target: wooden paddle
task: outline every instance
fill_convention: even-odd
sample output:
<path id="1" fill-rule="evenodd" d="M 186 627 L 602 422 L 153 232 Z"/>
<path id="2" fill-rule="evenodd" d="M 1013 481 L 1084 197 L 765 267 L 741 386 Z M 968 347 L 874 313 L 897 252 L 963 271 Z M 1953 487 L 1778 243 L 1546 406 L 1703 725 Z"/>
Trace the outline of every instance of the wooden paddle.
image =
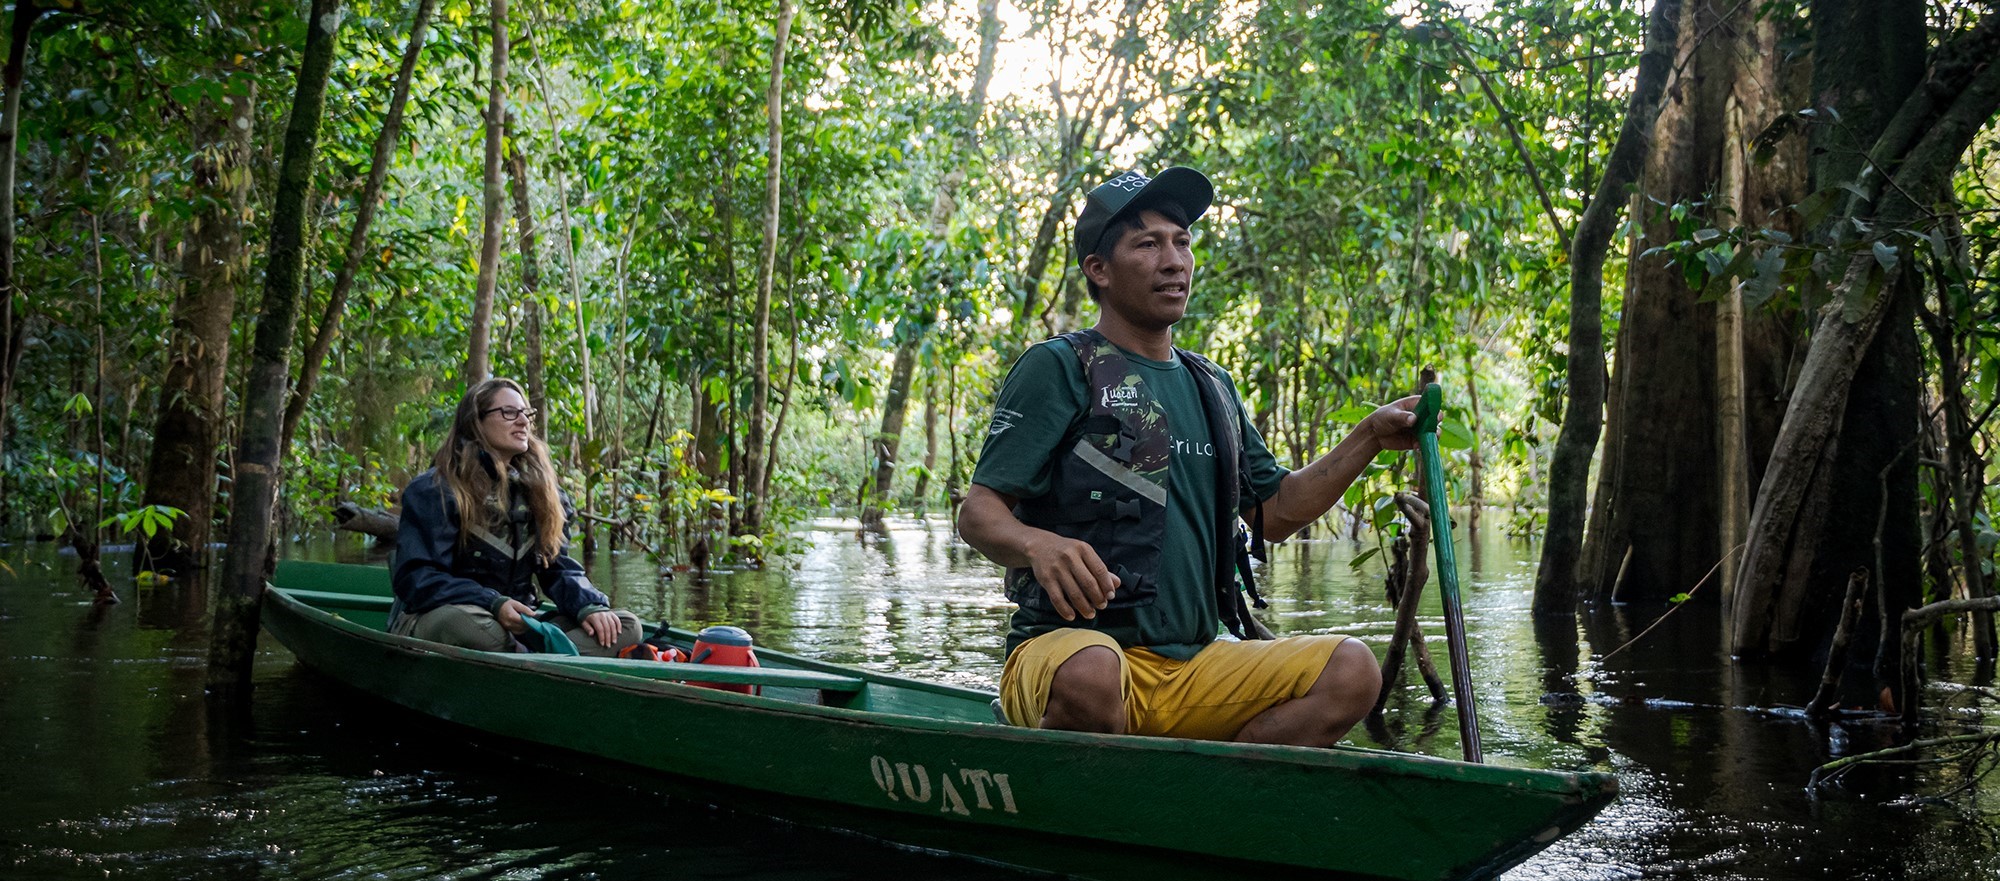
<path id="1" fill-rule="evenodd" d="M 1420 399 L 1416 412 L 1417 450 L 1422 481 L 1421 492 L 1433 515 L 1432 537 L 1436 553 L 1434 570 L 1438 578 L 1443 606 L 1448 647 L 1451 658 L 1454 698 L 1457 705 L 1460 733 L 1465 761 L 1483 763 L 1478 729 L 1476 704 L 1470 673 L 1445 481 L 1438 439 L 1442 392 L 1433 369 L 1427 366 L 1422 372 Z"/>

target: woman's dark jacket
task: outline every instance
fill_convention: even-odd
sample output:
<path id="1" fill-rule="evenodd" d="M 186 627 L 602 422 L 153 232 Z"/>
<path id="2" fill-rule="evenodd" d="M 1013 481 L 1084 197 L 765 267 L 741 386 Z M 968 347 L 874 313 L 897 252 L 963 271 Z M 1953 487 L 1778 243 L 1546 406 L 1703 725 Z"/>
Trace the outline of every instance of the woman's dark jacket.
<path id="1" fill-rule="evenodd" d="M 460 545 L 461 517 L 454 500 L 432 469 L 415 477 L 403 492 L 398 544 L 392 567 L 393 590 L 401 613 L 420 614 L 445 605 L 470 604 L 495 612 L 506 598 L 537 606 L 536 586 L 555 604 L 558 613 L 579 621 L 593 612 L 609 609 L 609 599 L 591 584 L 580 565 L 561 551 L 544 565 L 538 565 L 532 517 L 518 483 L 511 480 L 507 522 L 494 529 L 474 528 Z M 492 464 L 483 451 L 479 454 L 490 469 Z M 564 516 L 568 518 L 569 502 L 564 499 Z"/>

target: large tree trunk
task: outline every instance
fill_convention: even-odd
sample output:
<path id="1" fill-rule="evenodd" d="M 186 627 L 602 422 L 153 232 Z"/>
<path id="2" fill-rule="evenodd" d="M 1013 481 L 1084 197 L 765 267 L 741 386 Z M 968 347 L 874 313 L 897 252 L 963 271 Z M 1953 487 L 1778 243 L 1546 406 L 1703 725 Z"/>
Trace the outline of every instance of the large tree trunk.
<path id="1" fill-rule="evenodd" d="M 1754 388 L 1766 402 L 1784 378 L 1785 340 L 1781 318 L 1742 315 L 1735 290 L 1719 280 L 1720 306 L 1702 302 L 1704 291 L 1690 287 L 1678 261 L 1654 255 L 1629 261 L 1607 451 L 1595 493 L 1591 528 L 1578 576 L 1583 589 L 1626 600 L 1661 600 L 1693 589 L 1722 556 L 1741 542 L 1753 474 L 1751 456 L 1767 450 L 1776 426 L 1768 403 L 1751 419 L 1744 398 Z M 1803 149 L 1796 142 L 1764 164 L 1752 165 L 1747 153 L 1756 134 L 1796 109 L 1805 85 L 1796 67 L 1785 67 L 1776 26 L 1751 8 L 1715 0 L 1697 0 L 1683 9 L 1680 32 L 1687 73 L 1672 88 L 1677 99 L 1662 109 L 1654 129 L 1654 146 L 1641 183 L 1644 205 L 1688 205 L 1708 228 L 1783 228 L 1781 212 L 1804 194 Z M 1644 244 L 1655 245 L 1681 238 L 1680 221 L 1657 206 L 1641 216 Z"/>
<path id="2" fill-rule="evenodd" d="M 254 89 L 220 104 L 204 99 L 193 113 L 195 156 L 191 164 L 192 200 L 197 206 L 183 248 L 183 287 L 174 307 L 166 373 L 162 381 L 142 504 L 178 507 L 188 515 L 139 546 L 140 565 L 183 573 L 202 567 L 217 501 L 216 460 L 223 443 L 225 386 L 233 316 L 239 285 L 248 273 L 243 227 L 250 182 L 251 133 L 255 99 Z M 247 71 L 232 74 L 249 80 Z"/>
<path id="3" fill-rule="evenodd" d="M 1606 387 L 1602 339 L 1602 301 L 1603 269 L 1618 221 L 1618 207 L 1626 202 L 1625 189 L 1639 175 L 1679 41 L 1681 0 L 1656 0 L 1649 18 L 1649 30 L 1623 126 L 1596 191 L 1570 242 L 1571 292 L 1566 408 L 1551 464 L 1548 525 L 1531 605 L 1537 616 L 1566 617 L 1574 614 L 1577 595 L 1577 565 L 1581 549 L 1590 464 L 1602 423 Z"/>
<path id="4" fill-rule="evenodd" d="M 781 208 L 783 67 L 796 8 L 790 0 L 780 0 L 767 98 L 767 156 L 763 238 L 758 267 L 756 302 L 752 320 L 752 401 L 746 429 L 744 485 L 746 498 L 741 528 L 752 535 L 760 531 L 769 487 L 764 451 L 766 442 L 775 442 L 764 436 L 770 394 L 769 357 L 770 310 L 775 273 Z"/>
<path id="5" fill-rule="evenodd" d="M 1876 580 L 1879 601 L 1868 608 L 1855 648 L 1860 656 L 1900 657 L 1900 626 L 1884 626 L 1875 613 L 1886 608 L 1899 619 L 1901 610 L 1921 605 L 1921 534 L 1917 484 L 1922 362 L 1914 322 L 1922 282 L 1918 272 L 1906 271 L 1886 285 L 1881 296 L 1888 301 L 1878 331 L 1862 353 L 1832 446 L 1833 469 L 1825 483 L 1824 505 L 1807 509 L 1805 518 L 1820 520 L 1790 555 L 1786 578 L 1777 590 L 1768 649 L 1782 659 L 1811 664 L 1825 649 L 1838 622 L 1845 578 L 1857 568 L 1869 568 Z M 1840 124 L 1813 127 L 1813 187 L 1826 189 L 1874 175 L 1863 155 L 1923 78 L 1928 58 L 1924 3 L 1911 0 L 1817 0 L 1811 8 L 1814 31 L 1812 92 L 1814 103 L 1838 113 Z M 1852 232 L 1845 218 L 1837 218 L 1815 237 L 1824 244 L 1842 241 Z M 1902 704 L 1894 673 L 1884 673 L 1867 693 L 1889 689 Z M 1910 227 L 1923 221 L 1914 213 L 1891 224 Z M 1919 191 L 1926 208 L 1942 186 Z"/>
<path id="6" fill-rule="evenodd" d="M 1857 568 L 1867 568 L 1882 586 L 1903 582 L 1901 559 L 1886 560 L 1895 570 L 1879 571 L 1873 551 L 1876 516 L 1828 516 L 1830 509 L 1872 513 L 1881 506 L 1883 489 L 1907 486 L 1911 493 L 1892 492 L 1888 523 L 1910 526 L 1911 541 L 1896 541 L 1895 559 L 1908 554 L 1908 580 L 1915 581 L 1915 449 L 1899 450 L 1917 429 L 1914 303 L 1909 274 L 1900 273 L 1882 296 L 1879 333 L 1872 327 L 1845 371 L 1853 388 L 1830 419 L 1827 443 L 1807 453 L 1818 464 L 1805 489 L 1778 580 L 1749 585 L 1736 612 L 1737 653 L 1751 655 L 1773 654 L 1803 660 L 1823 642 L 1816 618 L 1838 611 L 1839 591 L 1818 599 L 1813 589 L 1837 566 L 1836 580 Z M 1869 4 L 1836 0 L 1814 3 L 1813 102 L 1839 115 L 1840 124 L 1815 126 L 1811 134 L 1813 188 L 1822 189 L 1860 180 L 1865 169 L 1865 151 L 1923 75 L 1925 48 L 1922 4 L 1905 0 Z M 1838 214 L 1812 233 L 1821 244 L 1842 240 L 1848 219 Z M 1816 332 L 1807 365 L 1835 342 Z M 1827 374 L 1808 372 L 1801 377 L 1802 393 L 1824 394 L 1824 385 L 1808 390 L 1804 385 Z M 1908 466 L 1891 466 L 1885 482 L 1883 471 L 1899 453 Z M 1750 630 L 1760 631 L 1756 646 L 1741 642 Z M 1738 575 L 1739 583 L 1752 572 L 1747 558 Z M 1751 550 L 1771 557 L 1769 541 Z M 1863 427 L 1880 437 L 1853 433 Z M 1896 376 L 1908 371 L 1907 388 Z M 1877 627 L 1863 626 L 1862 634 L 1876 633 Z"/>
<path id="7" fill-rule="evenodd" d="M 0 98 L 0 454 L 4 454 L 7 439 L 8 406 L 24 339 L 25 319 L 14 311 L 14 302 L 17 291 L 15 273 L 15 184 L 21 93 L 25 72 L 26 56 L 34 24 L 45 10 L 32 0 L 17 0 L 10 25 L 10 45 L 0 86 L 5 92 Z M 0 468 L 0 512 L 5 510 L 5 470 Z M 0 514 L 0 525 L 4 525 L 4 514 Z"/>
<path id="8" fill-rule="evenodd" d="M 272 525 L 277 493 L 281 485 L 279 441 L 296 316 L 301 298 L 307 205 L 327 84 L 342 16 L 339 0 L 313 0 L 295 97 L 287 125 L 273 209 L 264 286 L 243 402 L 234 498 L 223 582 L 219 586 L 209 653 L 208 683 L 211 696 L 239 702 L 248 696 L 264 584 L 275 566 Z"/>
<path id="9" fill-rule="evenodd" d="M 280 445 L 281 456 L 289 449 L 339 328 L 357 271 L 367 256 L 367 237 L 395 151 L 417 59 L 424 43 L 427 26 L 436 0 L 417 0 L 405 49 L 384 120 L 374 145 L 368 177 L 356 201 L 356 219 L 327 303 L 313 339 L 303 357 L 299 379 L 286 406 Z"/>
<path id="10" fill-rule="evenodd" d="M 1968 145 L 2000 105 L 2000 18 L 1986 17 L 1975 30 L 1948 39 L 1931 60 L 1923 81 L 1923 7 L 1913 2 L 1867 4 L 1823 2 L 1815 5 L 1815 93 L 1844 120 L 1821 133 L 1815 145 L 1821 189 L 1852 183 L 1859 193 L 1831 230 L 1868 229 L 1859 241 L 1836 240 L 1846 269 L 1817 327 L 1755 507 L 1732 616 L 1731 648 L 1738 655 L 1800 657 L 1817 648 L 1828 628 L 1815 626 L 1838 604 L 1825 574 L 1858 558 L 1876 574 L 1882 609 L 1892 618 L 1913 605 L 1919 576 L 1914 544 L 1914 393 L 1903 399 L 1914 355 L 1894 338 L 1907 330 L 1918 285 L 1905 279 L 1911 257 L 1885 253 L 1898 229 L 1920 227 Z M 1912 698 L 1898 678 L 1877 670 L 1902 710 Z M 1895 659 L 1900 629 L 1890 626 L 1876 654 Z M 1865 160 L 1841 156 L 1850 151 L 1831 138 L 1852 138 L 1851 144 L 1869 144 Z"/>
<path id="11" fill-rule="evenodd" d="M 1718 492 L 1718 545 L 1724 558 L 1718 576 L 1724 610 L 1733 604 L 1738 556 L 1748 537 L 1751 506 L 1779 428 L 1793 357 L 1801 345 L 1797 310 L 1776 313 L 1745 308 L 1743 285 L 1733 284 L 1716 305 L 1718 417 L 1716 448 Z M 1803 139 L 1789 137 L 1759 155 L 1752 147 L 1759 134 L 1808 100 L 1810 64 L 1789 62 L 1779 45 L 1796 30 L 1796 23 L 1764 15 L 1738 30 L 1733 45 L 1739 60 L 1725 112 L 1722 177 L 1717 195 L 1735 223 L 1745 228 L 1776 228 L 1796 238 L 1804 232 L 1785 208 L 1806 196 L 1808 153 Z"/>
<path id="12" fill-rule="evenodd" d="M 489 94 L 485 117 L 482 235 L 465 370 L 465 381 L 468 388 L 491 375 L 490 344 L 493 305 L 504 226 L 505 198 L 501 181 L 503 157 L 504 97 L 507 74 L 508 35 L 508 0 L 490 0 L 491 40 Z"/>
<path id="13" fill-rule="evenodd" d="M 965 97 L 957 157 L 935 191 L 927 226 L 928 238 L 940 244 L 948 239 L 957 193 L 966 178 L 966 167 L 978 157 L 979 129 L 992 76 L 997 47 L 1003 28 L 997 16 L 998 0 L 980 0 L 980 50 L 973 80 Z M 863 507 L 862 522 L 864 526 L 880 525 L 884 506 L 892 491 L 903 424 L 915 366 L 933 317 L 929 315 L 906 317 L 899 335 L 901 340 L 895 356 L 883 414 L 874 449 L 876 456 L 873 487 Z"/>

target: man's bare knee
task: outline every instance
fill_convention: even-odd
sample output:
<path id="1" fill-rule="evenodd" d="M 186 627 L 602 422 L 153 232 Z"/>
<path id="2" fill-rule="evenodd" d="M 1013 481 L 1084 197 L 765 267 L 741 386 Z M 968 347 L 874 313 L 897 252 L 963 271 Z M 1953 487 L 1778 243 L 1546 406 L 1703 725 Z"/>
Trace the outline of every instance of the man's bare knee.
<path id="1" fill-rule="evenodd" d="M 1358 640 L 1350 638 L 1342 641 L 1330 658 L 1322 679 L 1327 680 L 1344 699 L 1364 701 L 1370 709 L 1380 691 L 1382 681 L 1379 663 L 1370 649 Z"/>
<path id="2" fill-rule="evenodd" d="M 1126 715 L 1123 698 L 1123 672 L 1119 656 L 1108 647 L 1097 645 L 1077 651 L 1059 667 L 1050 682 L 1048 701 L 1038 727 L 1104 733 L 1125 733 Z"/>
<path id="3" fill-rule="evenodd" d="M 1351 638 L 1342 641 L 1302 700 L 1317 707 L 1319 730 L 1307 741 L 1307 745 L 1331 746 L 1371 711 L 1381 688 L 1381 675 L 1379 665 L 1372 651 L 1360 641 Z"/>
<path id="4" fill-rule="evenodd" d="M 1324 701 L 1325 723 L 1335 742 L 1371 711 L 1380 692 L 1382 679 L 1379 665 L 1372 651 L 1357 639 L 1346 639 L 1338 646 L 1318 679 L 1308 693 Z"/>

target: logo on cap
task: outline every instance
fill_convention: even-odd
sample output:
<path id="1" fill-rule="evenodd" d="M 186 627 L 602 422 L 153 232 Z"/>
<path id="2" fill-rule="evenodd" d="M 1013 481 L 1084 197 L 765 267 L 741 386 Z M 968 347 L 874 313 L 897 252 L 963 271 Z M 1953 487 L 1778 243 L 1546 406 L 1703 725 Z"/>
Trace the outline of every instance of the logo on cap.
<path id="1" fill-rule="evenodd" d="M 1142 189 L 1151 182 L 1150 178 L 1136 172 L 1128 172 L 1101 185 L 1126 191 L 1136 191 Z"/>

